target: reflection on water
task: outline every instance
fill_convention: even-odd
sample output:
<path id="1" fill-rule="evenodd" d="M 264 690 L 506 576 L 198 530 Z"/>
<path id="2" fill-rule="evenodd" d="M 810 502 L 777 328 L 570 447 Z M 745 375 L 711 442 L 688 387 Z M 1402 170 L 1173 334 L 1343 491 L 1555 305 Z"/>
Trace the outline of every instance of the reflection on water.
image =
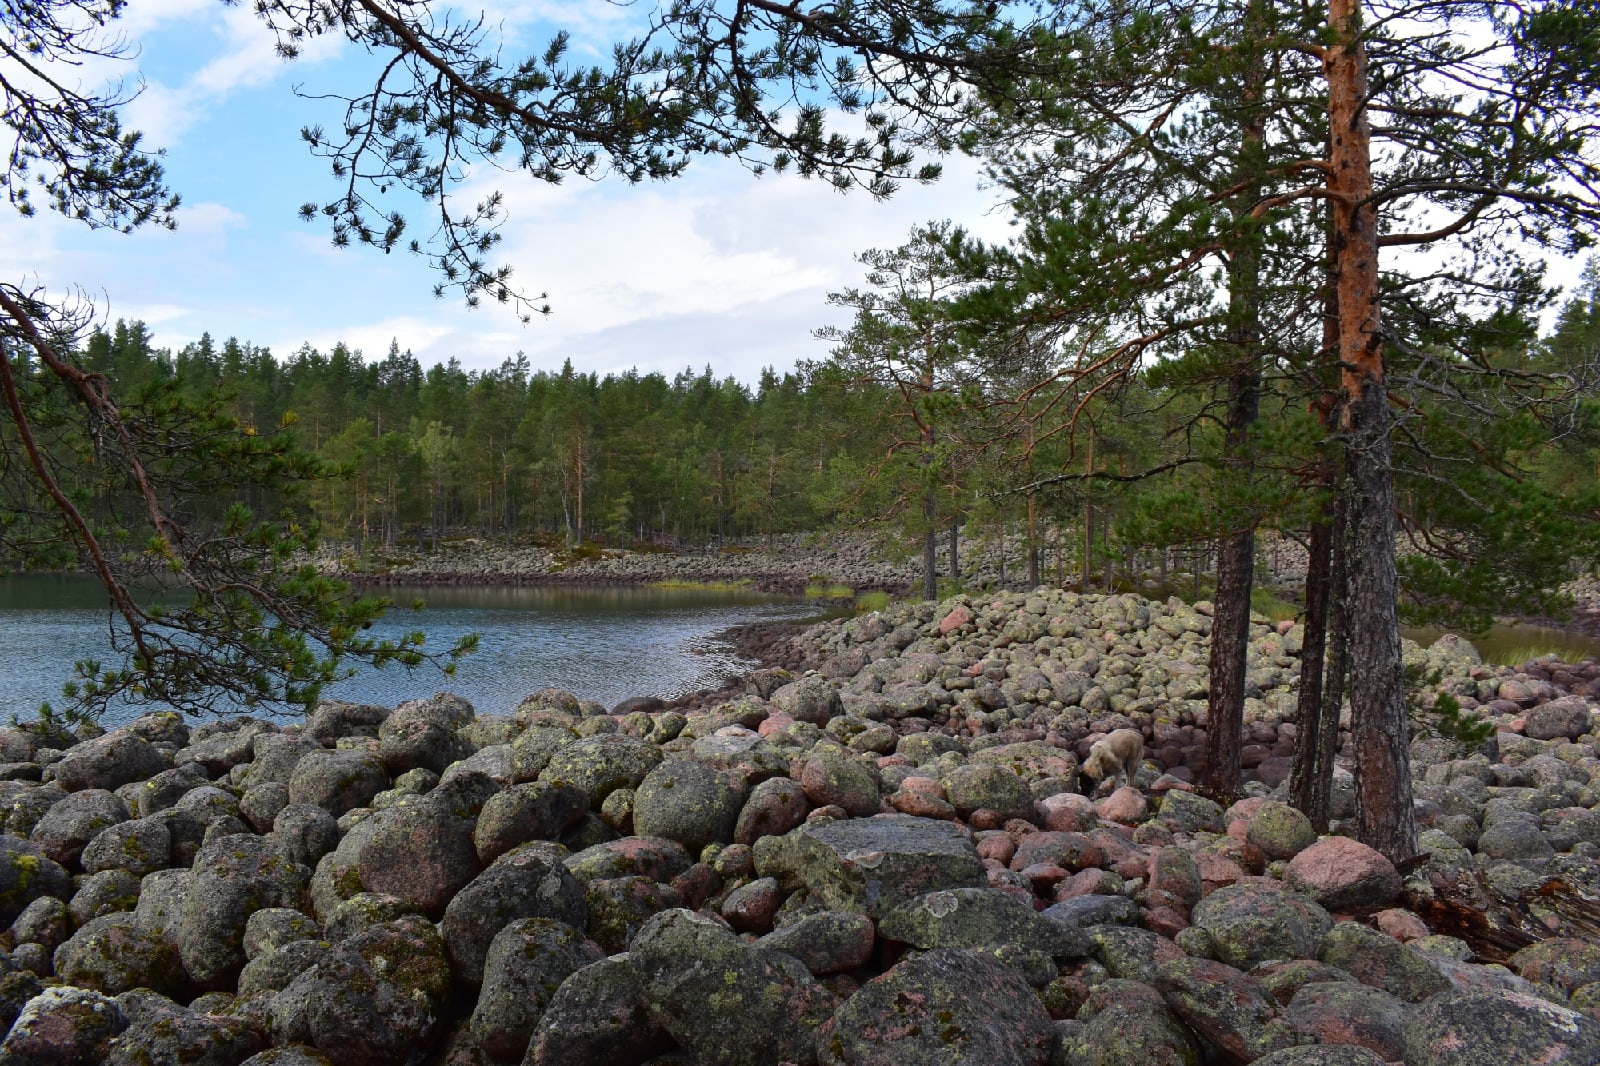
<path id="1" fill-rule="evenodd" d="M 1477 650 L 1485 662 L 1511 666 L 1520 665 L 1543 654 L 1554 653 L 1565 661 L 1579 662 L 1588 657 L 1600 657 L 1600 638 L 1549 627 L 1523 624 L 1497 624 L 1481 634 L 1463 635 Z M 1447 631 L 1436 627 L 1418 628 L 1402 628 L 1404 636 L 1427 647 Z"/>
<path id="2" fill-rule="evenodd" d="M 740 590 L 629 588 L 477 588 L 383 589 L 400 606 L 373 628 L 373 636 L 391 636 L 421 628 L 428 634 L 428 647 L 445 650 L 467 633 L 479 633 L 479 650 L 461 661 L 455 677 L 444 677 L 434 668 L 365 670 L 329 689 L 327 696 L 388 705 L 445 689 L 463 695 L 482 713 L 507 713 L 529 692 L 554 686 L 609 705 L 633 695 L 676 696 L 715 684 L 752 666 L 712 635 L 733 625 L 818 615 L 816 606 Z M 105 594 L 87 577 L 30 576 L 0 578 L 0 714 L 30 715 L 43 699 L 57 701 L 75 658 L 109 658 Z M 419 597 L 428 604 L 421 612 L 402 608 Z M 128 717 L 126 708 L 107 721 Z"/>

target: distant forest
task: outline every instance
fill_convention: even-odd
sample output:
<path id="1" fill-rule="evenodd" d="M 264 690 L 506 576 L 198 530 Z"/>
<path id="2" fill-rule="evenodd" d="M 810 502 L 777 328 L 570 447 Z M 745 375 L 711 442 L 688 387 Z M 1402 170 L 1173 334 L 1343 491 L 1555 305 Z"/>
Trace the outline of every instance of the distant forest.
<path id="1" fill-rule="evenodd" d="M 326 353 L 306 345 L 282 359 L 252 343 L 204 337 L 175 351 L 158 346 L 144 322 L 122 322 L 88 334 L 76 356 L 84 370 L 104 374 L 129 411 L 147 409 L 167 396 L 220 397 L 223 412 L 252 434 L 289 434 L 298 446 L 326 460 L 335 476 L 311 479 L 304 488 L 325 535 L 365 550 L 447 536 L 546 533 L 568 545 L 685 544 L 859 524 L 898 523 L 909 545 L 966 524 L 987 531 L 1002 522 L 1037 545 L 1049 534 L 1078 567 L 1128 565 L 1150 549 L 1209 546 L 1245 513 L 1261 526 L 1298 537 L 1317 503 L 1310 479 L 1318 433 L 1290 369 L 1264 396 L 1250 496 L 1242 497 L 1226 476 L 1216 410 L 1225 399 L 1157 365 L 1092 398 L 1069 426 L 1068 409 L 1013 380 L 916 372 L 915 362 L 870 366 L 842 345 L 833 358 L 780 375 L 768 369 L 753 387 L 711 370 L 601 376 L 576 370 L 534 371 L 521 353 L 491 370 L 467 371 L 455 360 L 425 368 L 396 342 L 376 361 L 339 343 Z M 1402 526 L 1419 546 L 1445 545 L 1445 561 L 1522 538 L 1531 512 L 1556 499 L 1565 518 L 1589 526 L 1600 465 L 1592 396 L 1562 431 L 1519 432 L 1470 419 L 1428 442 L 1400 433 Z M 1588 290 L 1568 302 L 1549 336 L 1528 339 L 1495 358 L 1517 372 L 1581 363 L 1600 346 L 1600 284 L 1591 270 Z M 1569 549 L 1592 538 L 1571 527 L 1557 541 Z M 1457 558 L 1452 582 L 1469 580 Z M 1450 479 L 1460 493 L 1439 492 Z"/>

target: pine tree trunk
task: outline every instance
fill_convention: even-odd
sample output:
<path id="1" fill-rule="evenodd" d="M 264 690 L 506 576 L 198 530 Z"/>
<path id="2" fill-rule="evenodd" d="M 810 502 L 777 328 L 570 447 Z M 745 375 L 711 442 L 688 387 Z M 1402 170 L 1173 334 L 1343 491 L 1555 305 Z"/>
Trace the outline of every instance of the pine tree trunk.
<path id="1" fill-rule="evenodd" d="M 1332 522 L 1324 518 L 1314 523 L 1310 531 L 1305 589 L 1306 607 L 1302 645 L 1296 721 L 1297 727 L 1290 776 L 1290 802 L 1308 817 L 1319 834 L 1328 830 L 1331 771 L 1327 779 L 1323 778 L 1319 759 L 1324 731 L 1331 730 L 1337 737 L 1339 708 L 1328 708 L 1323 701 L 1323 684 L 1329 603 L 1329 587 L 1333 540 Z"/>
<path id="2" fill-rule="evenodd" d="M 949 575 L 953 583 L 959 583 L 960 575 L 958 549 L 959 522 L 956 518 L 952 518 L 949 533 Z"/>
<path id="3" fill-rule="evenodd" d="M 1325 52 L 1331 138 L 1329 188 L 1334 206 L 1334 254 L 1339 313 L 1339 357 L 1344 396 L 1342 425 L 1347 437 L 1350 494 L 1347 538 L 1350 689 L 1357 770 L 1357 832 L 1360 839 L 1396 862 L 1413 855 L 1416 843 L 1397 607 L 1397 574 L 1395 554 L 1395 501 L 1380 321 L 1377 209 L 1371 204 L 1370 131 L 1366 110 L 1367 58 L 1361 35 L 1361 0 L 1330 0 L 1329 25 L 1333 42 Z"/>
<path id="4" fill-rule="evenodd" d="M 1028 498 L 1027 582 L 1029 590 L 1038 587 L 1040 583 L 1040 552 L 1036 530 L 1036 520 L 1035 499 L 1031 494 Z"/>
<path id="5" fill-rule="evenodd" d="M 923 599 L 934 601 L 937 597 L 937 534 L 934 524 L 936 509 L 933 495 L 930 491 L 924 495 L 924 508 L 925 530 L 923 538 Z"/>

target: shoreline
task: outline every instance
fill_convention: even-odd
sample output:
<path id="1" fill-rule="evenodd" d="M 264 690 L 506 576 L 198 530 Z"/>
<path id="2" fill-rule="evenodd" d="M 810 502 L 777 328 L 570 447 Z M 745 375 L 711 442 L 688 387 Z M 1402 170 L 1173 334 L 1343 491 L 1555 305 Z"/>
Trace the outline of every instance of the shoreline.
<path id="1" fill-rule="evenodd" d="M 1499 1062 L 1600 1061 L 1600 948 L 1591 923 L 1600 888 L 1600 663 L 1490 666 L 1454 637 L 1405 653 L 1499 734 L 1476 752 L 1421 733 L 1411 745 L 1423 853 L 1399 867 L 1347 837 L 1356 788 L 1343 757 L 1333 783 L 1334 833 L 1319 834 L 1283 798 L 1294 733 L 1297 627 L 1253 622 L 1243 798 L 1225 808 L 1191 791 L 1205 758 L 1205 647 L 1211 616 L 1179 602 L 1037 590 L 906 604 L 817 624 L 775 621 L 723 632 L 764 665 L 692 707 L 633 700 L 608 710 L 565 690 L 532 692 L 510 715 L 483 714 L 448 692 L 387 707 L 325 701 L 304 723 L 239 717 L 195 723 L 158 711 L 104 735 L 58 736 L 1 728 L 0 890 L 10 1027 L 0 1054 L 30 1061 L 188 1061 L 225 1044 L 227 1066 L 468 1066 L 493 1061 L 559 1066 L 601 1061 L 838 1064 L 962 1060 L 1089 1066 L 1114 1042 L 1128 1061 L 1228 1061 L 1307 1066 L 1300 1045 L 1337 1045 L 1337 1061 L 1448 1066 L 1428 1048 L 1469 1044 Z M 1096 790 L 1094 746 L 1111 729 L 1137 730 L 1143 757 L 1126 787 Z M 752 1030 L 772 1035 L 755 1053 L 738 1043 Z"/>

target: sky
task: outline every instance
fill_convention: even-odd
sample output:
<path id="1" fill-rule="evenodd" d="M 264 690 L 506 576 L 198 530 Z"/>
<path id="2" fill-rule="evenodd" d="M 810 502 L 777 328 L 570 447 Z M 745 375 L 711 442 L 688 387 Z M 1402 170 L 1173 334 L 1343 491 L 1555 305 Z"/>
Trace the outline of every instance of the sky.
<path id="1" fill-rule="evenodd" d="M 505 307 L 466 309 L 459 296 L 432 297 L 435 279 L 422 259 L 365 248 L 334 249 L 324 223 L 298 220 L 299 204 L 333 197 L 337 182 L 298 138 L 302 125 L 337 126 L 341 104 L 299 96 L 355 85 L 372 69 L 369 58 L 341 39 L 318 39 L 294 62 L 283 62 L 248 4 L 227 7 L 218 0 L 130 0 L 120 28 L 132 60 L 84 68 L 88 82 L 119 75 L 141 92 L 125 110 L 126 123 L 164 150 L 169 182 L 184 198 L 177 231 L 92 232 L 45 211 L 30 220 L 0 209 L 0 276 L 42 284 L 55 294 L 75 289 L 94 302 L 104 321 L 143 319 L 160 345 L 176 349 L 207 332 L 270 347 L 281 359 L 307 343 L 325 352 L 340 341 L 376 361 L 394 340 L 428 365 L 455 357 L 468 369 L 491 369 L 520 350 L 536 369 L 557 369 L 568 359 L 582 372 L 713 370 L 753 384 L 765 366 L 784 371 L 828 352 L 813 330 L 847 320 L 825 297 L 862 281 L 859 251 L 899 246 L 917 224 L 949 218 L 988 239 L 1004 239 L 1009 219 L 971 160 L 950 158 L 943 179 L 930 186 L 906 185 L 886 203 L 791 176 L 755 177 L 727 160 L 697 160 L 682 179 L 643 185 L 575 179 L 554 187 L 520 174 L 493 174 L 510 210 L 495 260 L 509 262 L 525 291 L 547 294 L 554 313 L 524 325 Z M 508 52 L 539 52 L 557 26 L 573 31 L 573 58 L 599 58 L 642 11 L 634 5 L 582 0 L 488 0 L 487 22 L 502 27 Z M 1576 281 L 1579 262 L 1552 263 L 1551 281 Z"/>
<path id="2" fill-rule="evenodd" d="M 334 249 L 325 223 L 298 220 L 299 204 L 332 198 L 337 186 L 324 161 L 313 158 L 298 136 L 302 125 L 336 126 L 343 107 L 296 96 L 336 88 L 369 69 L 364 54 L 341 40 L 317 41 L 295 62 L 276 57 L 271 36 L 246 5 L 227 7 L 215 0 L 130 0 L 121 30 L 133 61 L 84 69 L 85 79 L 118 75 L 142 91 L 124 111 L 125 125 L 143 132 L 146 144 L 163 147 L 169 184 L 184 197 L 176 231 L 92 232 L 43 210 L 31 220 L 0 210 L 0 272 L 39 283 L 56 293 L 76 288 L 95 302 L 105 321 L 143 319 L 159 346 L 180 347 L 207 332 L 267 346 L 282 359 L 307 342 L 325 352 L 338 341 L 380 360 L 393 339 L 427 365 L 456 356 L 467 369 L 490 369 L 521 350 L 537 369 L 558 369 L 567 358 L 581 371 L 675 373 L 689 366 L 754 382 L 766 365 L 782 371 L 828 353 L 812 331 L 845 318 L 825 297 L 863 280 L 857 252 L 901 245 L 915 225 L 949 217 L 988 237 L 1004 238 L 1008 223 L 972 162 L 954 158 L 932 186 L 907 185 L 886 202 L 786 175 L 756 178 L 736 164 L 702 159 L 676 181 L 638 185 L 576 178 L 554 187 L 520 174 L 495 174 L 510 211 L 495 259 L 510 263 L 525 290 L 546 293 L 553 313 L 524 325 L 504 306 L 467 309 L 458 295 L 432 296 L 435 279 L 420 257 L 365 248 Z M 624 34 L 628 8 L 578 0 L 503 0 L 490 19 L 503 25 L 509 47 L 541 51 L 557 21 L 573 31 L 575 59 Z"/>

